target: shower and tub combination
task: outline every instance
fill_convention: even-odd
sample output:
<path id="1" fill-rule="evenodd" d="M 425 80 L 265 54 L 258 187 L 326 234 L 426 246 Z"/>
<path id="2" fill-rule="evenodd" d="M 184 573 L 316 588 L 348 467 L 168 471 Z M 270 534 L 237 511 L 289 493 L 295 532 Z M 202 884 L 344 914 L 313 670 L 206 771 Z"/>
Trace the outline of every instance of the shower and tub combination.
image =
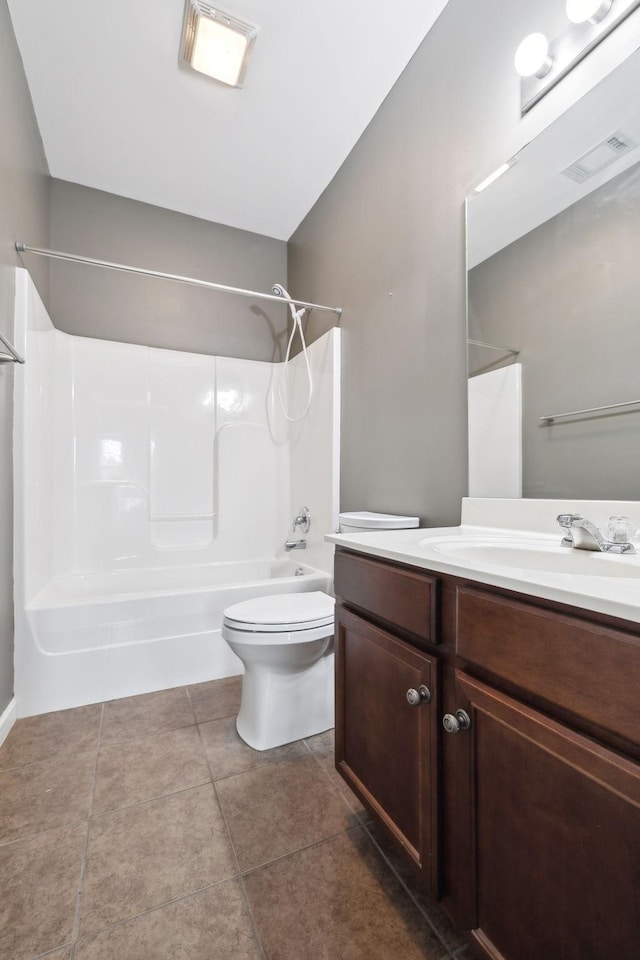
<path id="1" fill-rule="evenodd" d="M 334 329 L 288 362 L 284 415 L 279 398 L 283 364 L 199 355 L 66 335 L 54 329 L 26 270 L 16 270 L 16 346 L 28 361 L 16 374 L 15 485 L 15 547 L 16 697 L 18 714 L 23 716 L 238 674 L 243 666 L 221 635 L 224 609 L 258 597 L 331 591 L 332 555 L 322 536 L 338 523 L 339 331 Z M 308 505 L 312 523 L 304 552 L 284 550 L 302 503 Z"/>

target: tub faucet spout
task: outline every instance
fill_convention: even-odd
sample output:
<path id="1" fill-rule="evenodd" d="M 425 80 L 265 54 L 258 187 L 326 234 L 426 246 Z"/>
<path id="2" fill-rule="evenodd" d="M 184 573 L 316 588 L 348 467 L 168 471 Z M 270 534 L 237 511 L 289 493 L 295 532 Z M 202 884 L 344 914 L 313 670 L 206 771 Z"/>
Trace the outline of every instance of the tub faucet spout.
<path id="1" fill-rule="evenodd" d="M 300 539 L 298 540 L 289 540 L 285 541 L 284 547 L 286 551 L 301 549 L 306 549 L 307 544 L 305 539 Z"/>

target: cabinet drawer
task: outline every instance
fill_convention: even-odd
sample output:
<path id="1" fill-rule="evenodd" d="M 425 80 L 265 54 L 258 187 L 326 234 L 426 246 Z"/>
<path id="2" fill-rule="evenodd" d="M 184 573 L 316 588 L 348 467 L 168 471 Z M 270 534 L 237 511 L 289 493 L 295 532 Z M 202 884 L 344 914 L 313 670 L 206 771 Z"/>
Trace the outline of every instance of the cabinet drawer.
<path id="1" fill-rule="evenodd" d="M 457 589 L 457 653 L 470 663 L 474 663 L 509 682 L 631 742 L 640 743 L 640 713 L 637 696 L 637 679 L 640 673 L 640 638 L 618 630 L 588 623 L 582 620 L 476 590 L 462 587 Z"/>
<path id="2" fill-rule="evenodd" d="M 423 574 L 401 569 L 379 562 L 338 550 L 335 557 L 334 578 L 336 595 L 349 605 L 354 606 L 422 642 L 436 643 L 438 639 L 436 625 L 438 580 Z"/>

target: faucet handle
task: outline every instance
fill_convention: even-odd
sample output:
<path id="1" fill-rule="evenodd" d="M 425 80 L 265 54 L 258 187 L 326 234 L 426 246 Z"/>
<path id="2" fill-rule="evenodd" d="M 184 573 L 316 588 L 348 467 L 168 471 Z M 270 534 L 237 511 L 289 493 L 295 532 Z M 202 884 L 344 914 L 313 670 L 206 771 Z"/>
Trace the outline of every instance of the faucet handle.
<path id="1" fill-rule="evenodd" d="M 295 533 L 299 525 L 303 533 L 308 533 L 311 525 L 311 515 L 309 509 L 304 505 L 299 511 L 293 522 L 293 532 Z"/>
<path id="2" fill-rule="evenodd" d="M 559 514 L 556 519 L 559 524 L 563 527 L 570 528 L 574 521 L 582 520 L 584 518 L 578 514 L 569 513 L 565 514 Z"/>
<path id="3" fill-rule="evenodd" d="M 607 525 L 606 532 L 607 539 L 614 543 L 629 543 L 636 531 L 633 523 L 629 517 L 620 515 L 615 515 L 610 517 Z"/>

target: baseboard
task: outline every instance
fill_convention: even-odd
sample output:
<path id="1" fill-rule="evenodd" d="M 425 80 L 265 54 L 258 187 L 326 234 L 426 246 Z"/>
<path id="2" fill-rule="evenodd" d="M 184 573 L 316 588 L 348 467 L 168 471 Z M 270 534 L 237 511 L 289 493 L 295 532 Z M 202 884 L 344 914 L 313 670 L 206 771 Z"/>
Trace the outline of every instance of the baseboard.
<path id="1" fill-rule="evenodd" d="M 15 697 L 13 697 L 2 714 L 0 716 L 0 747 L 5 740 L 17 719 L 17 706 Z"/>

